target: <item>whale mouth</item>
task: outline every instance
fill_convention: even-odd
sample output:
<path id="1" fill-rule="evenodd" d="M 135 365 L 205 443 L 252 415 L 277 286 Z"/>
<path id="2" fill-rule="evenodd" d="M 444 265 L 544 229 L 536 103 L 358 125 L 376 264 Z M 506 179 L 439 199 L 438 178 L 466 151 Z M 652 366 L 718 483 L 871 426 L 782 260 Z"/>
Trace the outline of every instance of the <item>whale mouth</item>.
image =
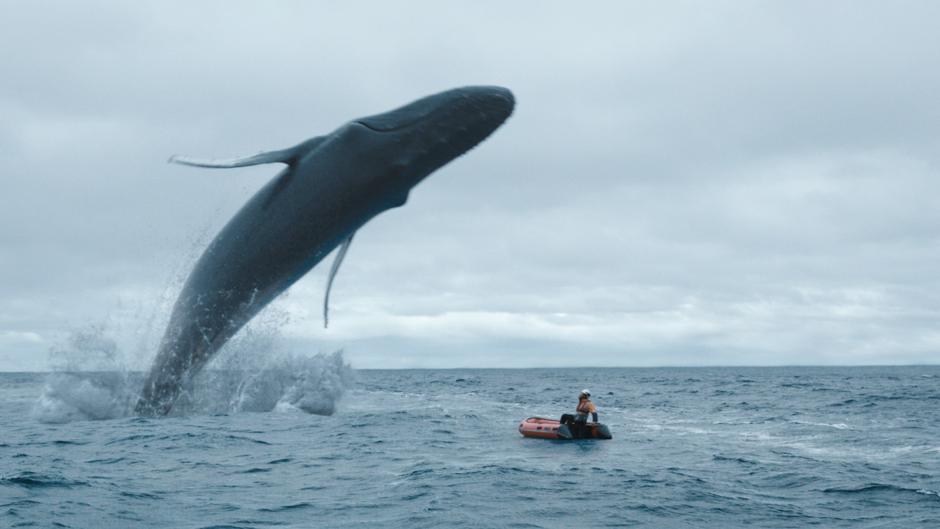
<path id="1" fill-rule="evenodd" d="M 354 121 L 376 132 L 391 132 L 400 131 L 421 123 L 432 121 L 443 115 L 452 115 L 456 113 L 466 113 L 477 119 L 481 118 L 500 124 L 512 113 L 515 103 L 514 97 L 508 89 L 494 86 L 474 86 L 455 89 L 423 98 L 394 110 L 380 114 L 359 119 Z"/>

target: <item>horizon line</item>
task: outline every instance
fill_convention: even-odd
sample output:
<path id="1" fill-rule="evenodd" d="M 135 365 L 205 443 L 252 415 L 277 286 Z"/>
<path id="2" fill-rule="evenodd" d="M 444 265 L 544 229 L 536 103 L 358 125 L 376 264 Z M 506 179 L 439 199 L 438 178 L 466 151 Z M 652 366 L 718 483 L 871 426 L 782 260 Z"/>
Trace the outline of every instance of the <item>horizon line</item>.
<path id="1" fill-rule="evenodd" d="M 906 367 L 940 367 L 940 362 L 934 363 L 888 364 L 770 364 L 766 365 L 748 364 L 692 365 L 629 366 L 625 365 L 603 366 L 540 366 L 518 367 L 471 367 L 467 366 L 447 367 L 396 367 L 374 368 L 367 367 L 361 368 L 350 366 L 356 371 L 436 371 L 459 370 L 531 370 L 540 369 L 544 370 L 561 369 L 706 369 L 747 368 L 751 369 L 760 368 L 768 369 L 791 368 L 866 368 L 887 367 L 891 368 Z M 44 370 L 40 371 L 30 370 L 0 370 L 0 374 L 12 373 L 25 374 L 75 373 L 88 372 L 113 372 L 144 373 L 149 372 L 149 368 L 142 370 Z M 211 371 L 225 371 L 218 369 L 211 369 Z"/>

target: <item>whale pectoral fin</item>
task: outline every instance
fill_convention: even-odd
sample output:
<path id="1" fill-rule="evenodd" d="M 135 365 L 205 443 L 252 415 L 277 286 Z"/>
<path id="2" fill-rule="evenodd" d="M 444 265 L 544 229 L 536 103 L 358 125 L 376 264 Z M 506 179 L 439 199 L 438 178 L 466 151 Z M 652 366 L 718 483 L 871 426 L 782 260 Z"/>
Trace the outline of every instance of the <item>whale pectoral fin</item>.
<path id="1" fill-rule="evenodd" d="M 207 168 L 233 168 L 272 163 L 280 163 L 291 164 L 291 157 L 289 151 L 272 151 L 268 152 L 264 152 L 248 157 L 220 160 L 201 159 L 175 155 L 169 158 L 168 162 L 184 165 Z"/>
<path id="2" fill-rule="evenodd" d="M 250 156 L 238 158 L 217 160 L 201 159 L 191 157 L 174 155 L 169 158 L 168 162 L 191 166 L 207 168 L 233 168 L 272 163 L 282 163 L 291 165 L 301 158 L 306 153 L 314 149 L 324 141 L 327 137 L 316 137 L 290 148 L 280 150 L 263 152 Z"/>
<path id="3" fill-rule="evenodd" d="M 324 328 L 328 328 L 328 314 L 329 298 L 333 282 L 355 234 L 354 232 L 342 243 L 334 259 L 329 275 L 323 306 L 324 324 Z"/>

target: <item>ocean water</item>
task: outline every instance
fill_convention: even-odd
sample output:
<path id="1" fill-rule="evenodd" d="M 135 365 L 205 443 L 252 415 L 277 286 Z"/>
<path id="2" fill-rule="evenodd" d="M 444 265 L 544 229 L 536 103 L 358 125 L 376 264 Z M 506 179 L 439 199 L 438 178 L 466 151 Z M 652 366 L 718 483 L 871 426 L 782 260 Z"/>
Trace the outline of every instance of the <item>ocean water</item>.
<path id="1" fill-rule="evenodd" d="M 91 379 L 43 374 L 0 374 L 0 527 L 130 528 L 421 527 L 940 527 L 940 367 L 579 369 L 344 371 L 337 360 L 315 365 L 317 374 L 297 379 L 302 368 L 277 370 L 235 384 L 215 383 L 198 388 L 186 413 L 158 420 L 127 416 L 125 401 L 136 376 L 102 373 Z M 519 420 L 532 415 L 555 416 L 573 409 L 578 390 L 591 388 L 602 420 L 611 426 L 613 441 L 548 441 L 521 438 L 516 429 Z"/>

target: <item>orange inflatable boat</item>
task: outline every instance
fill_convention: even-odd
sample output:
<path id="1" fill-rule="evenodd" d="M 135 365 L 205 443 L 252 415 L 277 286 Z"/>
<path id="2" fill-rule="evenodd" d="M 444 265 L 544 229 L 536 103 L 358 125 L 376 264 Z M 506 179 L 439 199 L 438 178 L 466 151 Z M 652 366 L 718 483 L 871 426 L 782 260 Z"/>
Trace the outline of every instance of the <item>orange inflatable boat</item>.
<path id="1" fill-rule="evenodd" d="M 563 424 L 558 420 L 539 417 L 531 417 L 520 422 L 518 429 L 521 435 L 525 437 L 562 440 L 581 439 L 612 439 L 609 429 L 606 425 L 599 423 L 573 424 Z"/>

